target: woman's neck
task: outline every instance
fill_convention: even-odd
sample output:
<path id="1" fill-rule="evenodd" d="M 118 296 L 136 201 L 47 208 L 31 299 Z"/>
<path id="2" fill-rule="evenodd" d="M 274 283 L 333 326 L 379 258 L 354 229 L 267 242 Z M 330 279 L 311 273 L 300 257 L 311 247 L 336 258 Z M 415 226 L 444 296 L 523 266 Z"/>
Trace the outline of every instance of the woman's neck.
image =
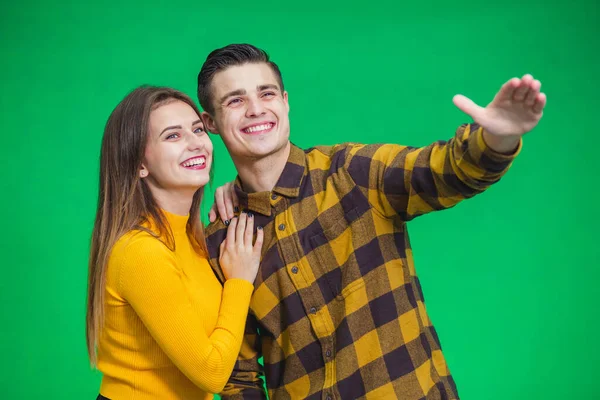
<path id="1" fill-rule="evenodd" d="M 174 215 L 185 216 L 189 215 L 195 191 L 191 192 L 186 190 L 185 193 L 182 191 L 175 192 L 172 190 L 168 190 L 152 188 L 152 193 L 160 208 Z"/>

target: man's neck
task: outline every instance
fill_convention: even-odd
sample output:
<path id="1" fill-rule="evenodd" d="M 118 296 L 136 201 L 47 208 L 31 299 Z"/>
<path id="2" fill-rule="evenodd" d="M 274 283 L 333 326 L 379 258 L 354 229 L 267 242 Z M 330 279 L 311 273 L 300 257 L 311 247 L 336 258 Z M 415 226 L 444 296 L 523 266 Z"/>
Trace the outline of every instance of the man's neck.
<path id="1" fill-rule="evenodd" d="M 239 175 L 244 191 L 248 193 L 270 191 L 275 187 L 285 167 L 290 153 L 291 144 L 289 141 L 284 148 L 273 154 L 260 159 L 250 159 L 246 158 L 233 160 Z"/>

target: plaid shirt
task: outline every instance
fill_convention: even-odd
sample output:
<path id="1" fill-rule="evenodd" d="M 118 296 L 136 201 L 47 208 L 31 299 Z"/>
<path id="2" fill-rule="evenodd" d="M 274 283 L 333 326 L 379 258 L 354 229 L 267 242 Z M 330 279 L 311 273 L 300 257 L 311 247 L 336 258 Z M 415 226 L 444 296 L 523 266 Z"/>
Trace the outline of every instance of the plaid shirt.
<path id="1" fill-rule="evenodd" d="M 270 398 L 323 399 L 393 398 L 398 399 L 458 399 L 458 393 L 444 358 L 436 332 L 427 314 L 419 281 L 415 273 L 406 223 L 419 215 L 454 206 L 460 201 L 480 193 L 501 178 L 520 149 L 509 155 L 496 153 L 485 145 L 480 126 L 461 125 L 452 139 L 420 148 L 389 144 L 377 145 L 348 144 L 316 147 L 304 151 L 293 145 L 287 163 L 273 191 L 247 194 L 240 189 L 239 177 L 235 185 L 241 207 L 255 213 L 255 223 L 264 227 L 265 237 L 261 264 L 250 309 L 245 340 L 230 381 L 222 393 L 223 398 L 255 399 L 265 397 L 262 384 L 263 368 L 259 363 L 260 355 L 264 357 L 264 375 Z M 222 281 L 223 276 L 218 264 L 219 246 L 226 234 L 226 226 L 219 220 L 206 228 L 211 264 Z"/>

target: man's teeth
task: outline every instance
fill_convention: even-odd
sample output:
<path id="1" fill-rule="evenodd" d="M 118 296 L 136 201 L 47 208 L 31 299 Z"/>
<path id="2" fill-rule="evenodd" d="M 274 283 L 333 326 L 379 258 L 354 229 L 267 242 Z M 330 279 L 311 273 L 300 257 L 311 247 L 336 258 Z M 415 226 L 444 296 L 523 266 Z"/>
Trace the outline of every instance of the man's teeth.
<path id="1" fill-rule="evenodd" d="M 203 158 L 195 158 L 197 159 L 189 160 L 187 161 L 182 164 L 184 167 L 190 167 L 198 165 L 204 165 L 205 163 L 205 159 Z"/>
<path id="2" fill-rule="evenodd" d="M 270 129 L 272 126 L 271 122 L 267 124 L 265 124 L 251 127 L 244 129 L 245 132 L 252 133 L 256 132 Z"/>

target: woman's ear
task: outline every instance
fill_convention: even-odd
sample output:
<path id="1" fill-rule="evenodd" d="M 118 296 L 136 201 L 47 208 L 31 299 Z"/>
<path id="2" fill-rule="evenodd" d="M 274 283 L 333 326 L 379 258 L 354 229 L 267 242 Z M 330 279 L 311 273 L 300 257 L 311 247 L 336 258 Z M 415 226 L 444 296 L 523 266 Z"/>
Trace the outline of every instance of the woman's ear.
<path id="1" fill-rule="evenodd" d="M 140 167 L 139 174 L 140 178 L 146 178 L 148 175 L 149 174 L 147 169 L 142 163 L 141 169 Z"/>

